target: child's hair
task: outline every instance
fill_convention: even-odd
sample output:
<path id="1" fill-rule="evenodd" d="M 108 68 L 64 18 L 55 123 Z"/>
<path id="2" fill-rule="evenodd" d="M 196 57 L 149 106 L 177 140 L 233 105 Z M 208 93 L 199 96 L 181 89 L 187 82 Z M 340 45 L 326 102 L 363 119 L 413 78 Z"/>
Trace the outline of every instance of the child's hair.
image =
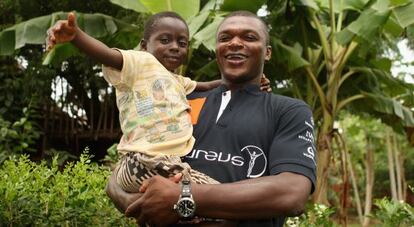
<path id="1" fill-rule="evenodd" d="M 185 25 L 187 29 L 187 33 L 188 31 L 188 26 L 184 19 L 181 16 L 174 12 L 168 11 L 164 11 L 166 12 L 161 12 L 153 15 L 149 18 L 145 24 L 144 29 L 143 39 L 146 40 L 148 40 L 153 32 L 154 32 L 154 28 L 156 28 L 156 26 L 159 20 L 163 18 L 174 18 L 179 20 L 183 22 Z"/>

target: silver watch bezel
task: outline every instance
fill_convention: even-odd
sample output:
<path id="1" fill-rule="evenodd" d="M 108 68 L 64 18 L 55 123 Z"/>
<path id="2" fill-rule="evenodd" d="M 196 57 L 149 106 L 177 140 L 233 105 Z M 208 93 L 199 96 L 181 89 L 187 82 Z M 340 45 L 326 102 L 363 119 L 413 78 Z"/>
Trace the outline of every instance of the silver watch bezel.
<path id="1" fill-rule="evenodd" d="M 180 198 L 174 206 L 174 210 L 178 213 L 180 217 L 184 218 L 188 218 L 193 217 L 195 213 L 196 207 L 195 201 L 193 200 L 192 196 L 190 197 L 180 197 Z M 180 209 L 179 209 L 185 201 L 188 201 L 192 203 L 193 207 L 193 208 L 189 214 L 183 213 L 182 213 Z"/>

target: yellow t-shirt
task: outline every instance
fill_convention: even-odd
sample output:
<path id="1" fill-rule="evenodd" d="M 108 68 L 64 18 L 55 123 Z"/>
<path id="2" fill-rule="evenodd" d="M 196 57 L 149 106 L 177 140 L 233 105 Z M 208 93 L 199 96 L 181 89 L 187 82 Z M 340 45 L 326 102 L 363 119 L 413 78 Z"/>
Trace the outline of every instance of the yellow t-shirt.
<path id="1" fill-rule="evenodd" d="M 194 144 L 194 139 L 192 135 L 193 130 L 189 113 L 190 107 L 186 99 L 186 94 L 191 93 L 195 89 L 196 83 L 190 79 L 170 72 L 151 54 L 147 52 L 130 50 L 118 50 L 122 53 L 123 59 L 123 67 L 121 71 L 108 67 L 103 67 L 104 78 L 115 87 L 116 93 L 116 99 L 119 112 L 119 117 L 121 128 L 123 134 L 117 149 L 121 154 L 125 154 L 129 152 L 140 152 L 151 155 L 163 154 L 183 156 L 190 152 Z"/>

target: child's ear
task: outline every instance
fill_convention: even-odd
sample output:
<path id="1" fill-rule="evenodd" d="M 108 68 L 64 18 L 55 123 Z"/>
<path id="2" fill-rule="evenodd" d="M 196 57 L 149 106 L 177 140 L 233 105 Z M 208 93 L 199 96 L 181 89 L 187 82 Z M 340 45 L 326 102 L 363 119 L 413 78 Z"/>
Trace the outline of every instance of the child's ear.
<path id="1" fill-rule="evenodd" d="M 140 42 L 140 50 L 145 51 L 147 50 L 147 44 L 146 40 L 142 39 Z"/>

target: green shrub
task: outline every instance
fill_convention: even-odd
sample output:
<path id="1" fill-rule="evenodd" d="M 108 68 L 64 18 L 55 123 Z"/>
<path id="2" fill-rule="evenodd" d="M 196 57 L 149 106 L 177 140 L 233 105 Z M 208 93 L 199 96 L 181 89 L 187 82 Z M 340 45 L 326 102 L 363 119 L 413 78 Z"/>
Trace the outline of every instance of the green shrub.
<path id="1" fill-rule="evenodd" d="M 335 226 L 333 221 L 329 218 L 335 212 L 333 208 L 328 207 L 322 204 L 309 204 L 308 209 L 307 207 L 307 212 L 298 217 L 289 217 L 286 221 L 285 226 L 290 227 L 330 227 Z"/>
<path id="2" fill-rule="evenodd" d="M 382 223 L 384 227 L 413 226 L 414 222 L 414 208 L 408 204 L 402 201 L 391 200 L 387 198 L 383 198 L 383 199 L 375 201 L 375 205 L 379 208 L 374 213 L 373 217 Z"/>
<path id="3" fill-rule="evenodd" d="M 109 169 L 91 162 L 87 155 L 83 154 L 78 162 L 74 163 L 69 163 L 61 172 L 57 163 L 57 157 L 53 159 L 52 167 L 48 167 L 45 162 L 38 164 L 30 161 L 27 156 L 23 155 L 18 158 L 11 158 L 3 163 L 0 168 L 0 223 L 10 226 L 135 226 L 132 220 L 124 218 L 122 214 L 114 207 L 112 203 L 106 195 L 104 189 L 107 179 L 110 173 Z"/>
<path id="4" fill-rule="evenodd" d="M 15 155 L 24 154 L 28 152 L 35 152 L 36 150 L 30 146 L 34 144 L 40 135 L 33 122 L 29 118 L 33 115 L 32 111 L 28 108 L 23 108 L 23 116 L 15 122 L 11 122 L 7 120 L 0 116 L 0 164 L 11 155 Z"/>

